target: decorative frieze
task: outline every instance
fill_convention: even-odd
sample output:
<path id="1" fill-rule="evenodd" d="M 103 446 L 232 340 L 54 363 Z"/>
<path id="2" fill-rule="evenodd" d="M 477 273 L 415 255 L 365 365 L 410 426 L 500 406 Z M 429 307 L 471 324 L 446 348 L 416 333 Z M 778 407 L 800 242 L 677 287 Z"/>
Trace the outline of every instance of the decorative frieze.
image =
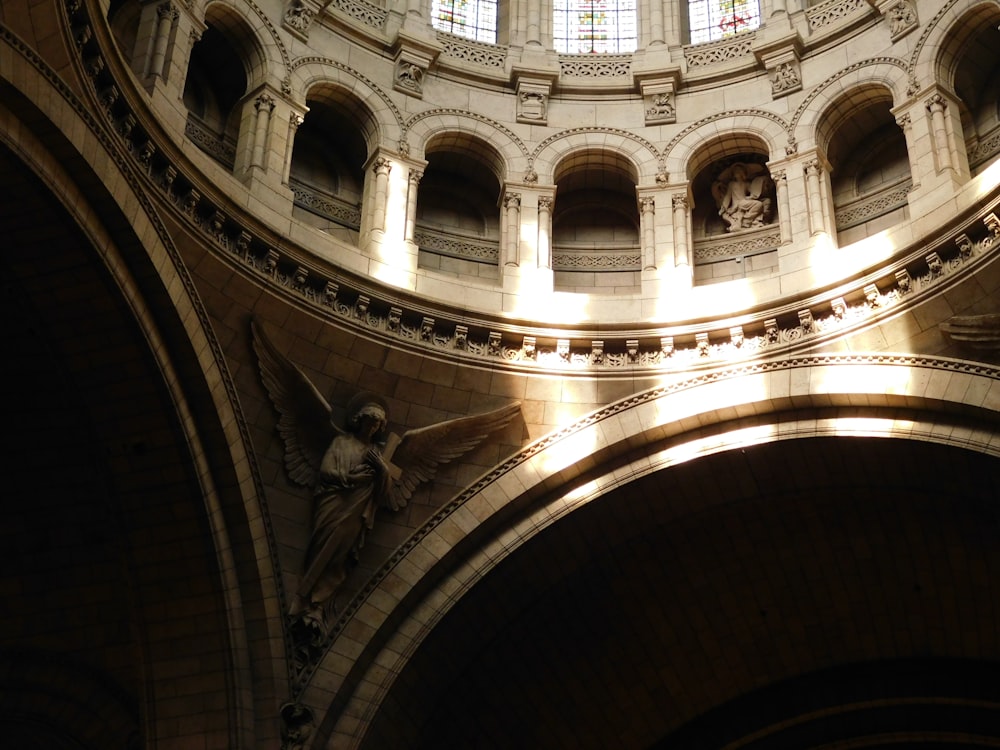
<path id="1" fill-rule="evenodd" d="M 752 54 L 752 44 L 755 36 L 754 32 L 747 32 L 727 39 L 703 44 L 684 46 L 683 52 L 688 69 L 699 68 L 732 61 Z"/>
<path id="2" fill-rule="evenodd" d="M 641 254 L 639 250 L 619 252 L 553 252 L 553 269 L 557 271 L 577 271 L 584 270 L 593 272 L 636 271 L 640 270 Z"/>
<path id="3" fill-rule="evenodd" d="M 388 16 L 388 11 L 364 0 L 332 0 L 328 7 L 333 8 L 359 21 L 365 25 L 377 29 L 382 29 Z"/>
<path id="4" fill-rule="evenodd" d="M 331 195 L 309 187 L 295 180 L 290 180 L 289 186 L 293 193 L 293 203 L 309 212 L 330 220 L 340 225 L 353 229 L 359 229 L 361 221 L 361 210 L 356 206 L 343 201 Z"/>
<path id="5" fill-rule="evenodd" d="M 632 55 L 618 55 L 603 54 L 599 55 L 559 55 L 560 70 L 562 75 L 568 77 L 613 78 L 622 77 L 631 75 Z"/>
<path id="6" fill-rule="evenodd" d="M 826 0 L 826 1 L 810 7 L 805 10 L 810 30 L 814 31 L 848 18 L 862 11 L 871 10 L 867 0 Z"/>
<path id="7" fill-rule="evenodd" d="M 432 252 L 437 254 L 475 262 L 497 264 L 499 257 L 499 242 L 462 237 L 446 233 L 440 233 L 423 229 L 415 231 L 414 240 L 421 250 Z"/>
<path id="8" fill-rule="evenodd" d="M 838 230 L 846 229 L 866 222 L 901 208 L 907 205 L 907 197 L 912 188 L 912 181 L 908 179 L 896 186 L 837 208 L 835 215 L 836 225 Z"/>
<path id="9" fill-rule="evenodd" d="M 437 31 L 437 39 L 443 45 L 442 56 L 448 58 L 470 64 L 496 69 L 502 71 L 505 66 L 508 51 L 506 47 L 479 42 L 443 32 Z"/>

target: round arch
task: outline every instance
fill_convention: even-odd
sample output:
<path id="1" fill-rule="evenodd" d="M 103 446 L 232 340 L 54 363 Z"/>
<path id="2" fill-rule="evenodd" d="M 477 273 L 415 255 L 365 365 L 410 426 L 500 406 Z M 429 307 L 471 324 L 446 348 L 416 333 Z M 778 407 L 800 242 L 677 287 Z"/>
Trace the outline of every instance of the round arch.
<path id="1" fill-rule="evenodd" d="M 921 89 L 934 84 L 943 85 L 952 91 L 954 74 L 961 56 L 961 44 L 983 24 L 997 23 L 997 17 L 1000 13 L 996 3 L 989 0 L 948 0 L 934 16 L 923 23 L 924 30 L 914 49 L 910 62 L 910 67 L 915 80 Z"/>
<path id="2" fill-rule="evenodd" d="M 205 551 L 217 576 L 212 585 L 218 598 L 205 618 L 221 616 L 228 642 L 219 644 L 219 699 L 232 742 L 251 745 L 257 732 L 254 699 L 269 704 L 277 697 L 258 693 L 259 684 L 275 685 L 273 673 L 257 684 L 250 663 L 252 653 L 271 666 L 284 664 L 280 593 L 272 559 L 254 539 L 266 538 L 266 514 L 253 472 L 248 435 L 231 394 L 235 392 L 195 288 L 153 204 L 139 187 L 139 179 L 128 158 L 107 155 L 116 145 L 93 132 L 80 103 L 67 100 L 68 90 L 51 87 L 56 78 L 28 65 L 16 83 L 27 91 L 49 91 L 30 103 L 13 85 L 0 112 L 0 152 L 25 175 L 23 184 L 44 186 L 46 202 L 63 214 L 73 237 L 65 246 L 85 260 L 66 287 L 67 294 L 84 270 L 100 277 L 126 315 L 116 315 L 114 330 L 95 338 L 95 347 L 114 347 L 118 340 L 111 335 L 138 333 L 141 347 L 116 352 L 109 361 L 133 356 L 149 369 L 131 378 L 153 392 L 153 398 L 131 403 L 125 394 L 128 365 L 123 364 L 118 398 L 92 404 L 100 418 L 94 431 L 115 433 L 124 441 L 144 415 L 149 418 L 149 441 L 109 447 L 109 462 L 135 461 L 129 479 L 132 493 L 147 491 L 146 501 L 167 490 L 170 471 L 150 460 L 144 472 L 141 457 L 155 442 L 165 455 L 170 452 L 175 481 L 186 486 L 197 515 L 178 524 L 176 531 L 193 535 L 208 534 L 211 541 Z M 188 680 L 200 681 L 207 675 L 169 674 L 165 666 L 188 651 L 193 660 L 207 642 L 175 637 L 163 629 L 146 635 L 144 700 L 156 700 L 158 690 L 175 691 Z M 155 607 L 183 613 L 197 607 L 195 597 L 205 593 L 176 589 L 173 596 L 136 603 L 136 617 L 152 622 Z M 135 586 L 162 594 L 170 589 L 165 580 L 170 564 L 136 570 Z M 253 615 L 268 623 L 266 636 L 254 638 L 246 631 L 246 620 Z M 167 736 L 186 729 L 166 719 L 147 730 Z M 141 504 L 125 508 L 141 523 L 154 524 Z M 72 319 L 85 330 L 91 319 L 75 309 Z M 55 317 L 68 314 L 63 303 L 48 305 Z M 109 165 L 119 164 L 118 179 L 109 178 Z M 33 127 L 27 127 L 18 119 L 27 113 Z M 164 545 L 147 541 L 149 550 L 162 550 Z M 175 556 L 180 537 L 168 542 Z M 189 469 L 186 480 L 179 479 L 182 464 Z M 94 307 L 103 312 L 113 303 Z M 203 559 L 193 554 L 187 562 Z M 203 625 L 210 634 L 213 623 Z"/>
<path id="3" fill-rule="evenodd" d="M 908 83 L 903 63 L 893 58 L 879 58 L 859 61 L 833 75 L 811 91 L 796 111 L 791 123 L 791 127 L 801 147 L 807 148 L 817 144 L 819 125 L 834 104 L 859 92 L 866 92 L 876 87 L 890 91 L 893 107 L 908 99 L 907 91 Z"/>
<path id="4" fill-rule="evenodd" d="M 205 5 L 203 21 L 220 31 L 239 54 L 244 68 L 247 80 L 247 93 L 252 92 L 269 83 L 278 91 L 285 76 L 286 62 L 279 53 L 281 47 L 280 42 L 272 38 L 268 44 L 261 41 L 264 35 L 271 36 L 261 18 L 246 15 L 246 6 L 234 4 L 220 0 L 214 0 Z"/>
<path id="5" fill-rule="evenodd" d="M 1000 410 L 1000 371 L 988 367 L 972 368 L 952 360 L 905 356 L 855 357 L 844 355 L 782 361 L 702 375 L 684 382 L 647 391 L 614 404 L 534 444 L 500 466 L 443 509 L 383 568 L 366 593 L 349 607 L 329 651 L 312 680 L 340 692 L 321 726 L 321 734 L 356 747 L 397 675 L 438 621 L 497 564 L 534 536 L 598 498 L 669 467 L 682 466 L 697 458 L 798 439 L 839 437 L 890 438 L 956 447 L 994 458 L 1000 457 L 1000 433 L 995 428 Z M 341 657 L 356 658 L 348 680 L 331 669 Z M 302 701 L 310 703 L 308 687 Z"/>
<path id="6" fill-rule="evenodd" d="M 749 110 L 712 116 L 691 125 L 671 141 L 664 149 L 665 164 L 669 175 L 675 182 L 681 174 L 686 178 L 692 177 L 702 165 L 702 160 L 698 158 L 698 154 L 712 154 L 704 159 L 716 158 L 713 151 L 723 148 L 729 153 L 750 150 L 759 152 L 763 149 L 772 161 L 775 155 L 782 153 L 787 139 L 786 126 L 780 118 L 770 113 L 756 110 Z M 745 147 L 752 144 L 752 148 Z"/>
<path id="7" fill-rule="evenodd" d="M 378 148 L 390 148 L 389 142 L 400 139 L 402 130 L 402 117 L 397 107 L 379 87 L 356 71 L 334 61 L 323 58 L 310 57 L 298 60 L 294 63 L 291 81 L 293 95 L 304 105 L 307 98 L 318 87 L 346 103 L 350 102 L 350 108 L 365 113 L 365 136 L 371 154 Z"/>
<path id="8" fill-rule="evenodd" d="M 407 121 L 406 128 L 411 154 L 414 158 L 425 159 L 429 147 L 445 142 L 449 139 L 456 140 L 467 138 L 476 142 L 488 143 L 499 159 L 494 158 L 491 165 L 495 173 L 499 172 L 501 182 L 512 179 L 514 175 L 524 174 L 528 171 L 529 165 L 526 149 L 520 139 L 506 127 L 488 118 L 475 116 L 460 110 L 445 111 L 439 109 L 420 114 Z"/>
<path id="9" fill-rule="evenodd" d="M 541 143 L 532 156 L 534 169 L 538 172 L 539 181 L 544 184 L 553 184 L 560 166 L 572 161 L 574 154 L 607 153 L 615 163 L 630 165 L 628 170 L 634 174 L 638 186 L 653 185 L 660 170 L 658 154 L 653 144 L 634 134 L 610 128 L 579 128 L 555 134 Z"/>

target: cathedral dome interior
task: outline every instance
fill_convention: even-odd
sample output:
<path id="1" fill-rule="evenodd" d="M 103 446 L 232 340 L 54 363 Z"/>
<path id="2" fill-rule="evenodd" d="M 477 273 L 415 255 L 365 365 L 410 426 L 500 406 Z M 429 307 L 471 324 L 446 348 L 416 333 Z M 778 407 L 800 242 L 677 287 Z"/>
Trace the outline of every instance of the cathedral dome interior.
<path id="1" fill-rule="evenodd" d="M 3 370 L 9 401 L 0 573 L 0 744 L 35 750 L 443 748 L 799 749 L 996 747 L 1000 740 L 1000 4 L 997 0 L 0 0 L 0 257 L 11 346 Z"/>

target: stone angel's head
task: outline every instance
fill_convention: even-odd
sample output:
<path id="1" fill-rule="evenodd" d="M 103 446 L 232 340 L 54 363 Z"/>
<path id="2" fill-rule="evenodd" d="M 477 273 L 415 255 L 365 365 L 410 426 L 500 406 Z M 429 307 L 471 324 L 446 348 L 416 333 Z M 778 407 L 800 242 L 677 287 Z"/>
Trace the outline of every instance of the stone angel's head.
<path id="1" fill-rule="evenodd" d="M 388 410 L 386 402 L 378 395 L 366 392 L 358 393 L 348 404 L 346 416 L 347 422 L 346 426 L 348 430 L 356 434 L 363 434 L 373 441 L 379 442 L 383 440 L 386 427 Z"/>

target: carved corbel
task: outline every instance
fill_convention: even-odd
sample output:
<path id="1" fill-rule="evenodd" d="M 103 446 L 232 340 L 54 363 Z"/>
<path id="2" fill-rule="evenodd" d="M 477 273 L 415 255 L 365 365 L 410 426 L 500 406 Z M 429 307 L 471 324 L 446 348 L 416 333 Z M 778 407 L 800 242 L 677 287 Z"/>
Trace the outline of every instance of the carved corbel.
<path id="1" fill-rule="evenodd" d="M 796 31 L 776 39 L 764 40 L 753 45 L 753 52 L 758 61 L 766 70 L 771 86 L 772 99 L 777 99 L 800 90 L 802 86 L 800 59 L 803 48 L 801 40 Z"/>
<path id="2" fill-rule="evenodd" d="M 428 70 L 443 48 L 437 43 L 415 37 L 400 31 L 395 46 L 395 62 L 393 74 L 393 89 L 417 98 L 422 98 Z"/>
<path id="3" fill-rule="evenodd" d="M 287 6 L 282 18 L 282 27 L 303 41 L 308 41 L 309 30 L 316 17 L 329 5 L 330 0 L 291 0 Z"/>
<path id="4" fill-rule="evenodd" d="M 919 23 L 915 3 L 910 0 L 878 0 L 876 7 L 885 21 L 889 30 L 891 41 L 895 42 L 918 27 Z"/>
<path id="5" fill-rule="evenodd" d="M 676 91 L 680 81 L 680 68 L 670 68 L 654 76 L 640 79 L 639 84 L 643 99 L 645 125 L 651 125 L 673 123 L 677 121 L 676 104 Z"/>

